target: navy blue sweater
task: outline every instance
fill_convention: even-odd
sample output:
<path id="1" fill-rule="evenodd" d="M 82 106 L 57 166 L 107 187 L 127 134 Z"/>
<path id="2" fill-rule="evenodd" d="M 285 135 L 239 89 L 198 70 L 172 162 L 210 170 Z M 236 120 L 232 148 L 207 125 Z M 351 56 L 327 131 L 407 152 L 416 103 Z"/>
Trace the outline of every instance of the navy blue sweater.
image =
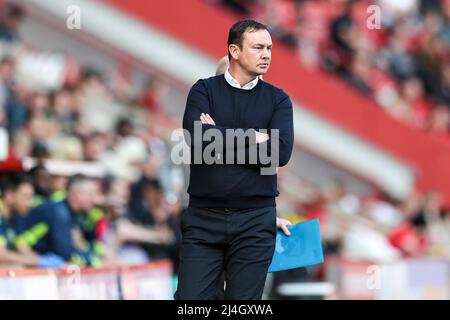
<path id="1" fill-rule="evenodd" d="M 232 87 L 225 81 L 225 76 L 221 75 L 197 81 L 191 89 L 188 96 L 183 121 L 183 126 L 190 134 L 186 141 L 191 148 L 190 178 L 188 192 L 190 196 L 189 204 L 194 207 L 239 209 L 269 206 L 276 206 L 275 197 L 279 195 L 277 188 L 277 176 L 275 171 L 270 175 L 260 173 L 262 167 L 274 167 L 273 163 L 268 163 L 260 155 L 259 148 L 266 150 L 269 157 L 279 157 L 276 165 L 280 167 L 287 164 L 291 156 L 293 145 L 293 119 L 292 104 L 288 95 L 280 89 L 262 80 L 251 90 L 246 90 Z M 204 131 L 211 128 L 219 129 L 222 134 L 223 148 L 214 150 L 210 153 L 214 155 L 217 163 L 193 163 L 195 153 L 202 154 L 211 142 L 204 138 Z M 272 146 L 278 145 L 271 140 L 276 137 L 272 134 L 270 139 L 264 143 L 256 144 L 255 139 L 255 130 L 267 129 L 270 136 L 270 129 L 279 129 L 278 147 L 271 154 Z M 194 136 L 194 121 L 200 121 L 200 113 L 209 113 L 216 125 L 203 124 L 197 123 L 201 127 L 202 136 Z M 243 129 L 247 134 L 247 139 L 241 140 L 234 137 L 228 139 L 225 129 Z M 234 156 L 234 164 L 224 164 L 227 155 L 232 149 Z M 237 163 L 237 154 L 242 150 L 246 160 Z M 252 152 L 253 159 L 249 158 Z"/>

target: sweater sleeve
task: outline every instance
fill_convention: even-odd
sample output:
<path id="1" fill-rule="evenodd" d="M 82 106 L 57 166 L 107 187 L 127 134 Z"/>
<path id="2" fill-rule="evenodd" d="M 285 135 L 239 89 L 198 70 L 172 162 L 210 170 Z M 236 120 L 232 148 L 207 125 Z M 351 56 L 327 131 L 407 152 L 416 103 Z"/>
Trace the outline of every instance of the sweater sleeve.
<path id="1" fill-rule="evenodd" d="M 267 144 L 266 148 L 271 157 L 273 156 L 277 158 L 278 166 L 281 167 L 287 164 L 292 154 L 294 138 L 293 115 L 293 107 L 289 96 L 283 93 L 283 96 L 277 104 L 269 125 L 270 135 L 270 139 L 266 142 L 260 145 Z M 273 130 L 277 130 L 278 134 L 274 136 Z M 274 138 L 278 139 L 278 143 L 273 143 Z M 275 155 L 271 154 L 275 151 Z"/>
<path id="2" fill-rule="evenodd" d="M 291 101 L 288 95 L 281 91 L 283 93 L 277 97 L 275 109 L 270 121 L 268 129 L 269 139 L 262 143 L 256 144 L 256 148 L 252 149 L 247 147 L 245 150 L 246 154 L 246 159 L 249 159 L 251 153 L 255 153 L 253 162 L 244 164 L 247 165 L 261 167 L 282 167 L 286 165 L 290 159 L 292 153 L 294 137 L 293 118 L 293 109 Z"/>
<path id="3" fill-rule="evenodd" d="M 185 129 L 185 140 L 190 147 L 193 148 L 198 147 L 202 152 L 211 142 L 205 135 L 208 129 L 217 129 L 223 140 L 223 148 L 219 152 L 225 153 L 232 148 L 235 152 L 242 148 L 248 146 L 256 141 L 256 130 L 249 128 L 242 128 L 205 124 L 201 123 L 200 118 L 201 113 L 206 113 L 211 114 L 209 103 L 209 99 L 203 80 L 198 80 L 191 89 L 188 95 L 186 106 L 183 118 L 183 129 Z M 247 139 L 239 138 L 235 136 L 227 135 L 227 129 L 236 130 L 241 129 L 243 133 L 247 131 Z M 201 130 L 194 131 L 195 125 L 198 125 Z M 201 134 L 201 136 L 196 136 L 193 134 Z"/>
<path id="4" fill-rule="evenodd" d="M 190 136 L 185 138 L 189 146 L 202 152 L 211 142 L 204 138 L 205 130 L 213 128 L 219 130 L 223 141 L 223 148 L 219 150 L 223 155 L 223 160 L 232 149 L 234 154 L 233 158 L 235 162 L 240 165 L 247 165 L 261 167 L 283 166 L 287 164 L 291 156 L 293 145 L 293 125 L 292 104 L 288 96 L 283 92 L 276 97 L 276 106 L 269 125 L 268 132 L 270 139 L 263 143 L 256 143 L 256 130 L 252 128 L 246 128 L 228 127 L 217 125 L 202 124 L 200 120 L 201 113 L 210 113 L 209 102 L 209 98 L 202 80 L 199 80 L 191 89 L 187 100 L 186 107 L 183 119 L 183 127 Z M 194 125 L 196 121 L 202 131 L 194 131 Z M 227 129 L 235 130 L 233 135 L 227 135 Z M 194 133 L 201 133 L 203 136 L 194 136 Z M 273 161 L 272 156 L 275 158 L 275 166 Z M 275 135 L 273 129 L 277 130 Z"/>

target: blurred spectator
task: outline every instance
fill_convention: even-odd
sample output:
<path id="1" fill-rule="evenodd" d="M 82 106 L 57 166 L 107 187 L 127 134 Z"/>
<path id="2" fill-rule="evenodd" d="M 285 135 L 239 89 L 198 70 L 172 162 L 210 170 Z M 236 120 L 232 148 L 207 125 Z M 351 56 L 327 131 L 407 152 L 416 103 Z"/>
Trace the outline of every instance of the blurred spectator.
<path id="1" fill-rule="evenodd" d="M 396 227 L 403 222 L 404 218 L 403 213 L 398 206 L 398 202 L 385 192 L 381 191 L 377 197 L 366 202 L 364 207 L 365 215 L 383 229 L 386 230 L 391 230 Z"/>
<path id="2" fill-rule="evenodd" d="M 14 61 L 12 57 L 7 56 L 0 59 L 0 106 L 4 107 L 10 94 L 12 89 L 13 79 Z"/>
<path id="3" fill-rule="evenodd" d="M 442 199 L 439 193 L 434 191 L 430 191 L 424 195 L 422 205 L 416 210 L 415 214 L 411 217 L 411 221 L 414 225 L 426 227 L 432 224 L 437 222 L 441 220 L 442 203 Z"/>
<path id="4" fill-rule="evenodd" d="M 251 10 L 251 18 L 257 21 L 265 21 L 265 23 L 271 26 L 271 34 L 286 42 L 290 42 L 292 33 L 296 23 L 296 6 L 294 1 L 286 0 L 279 0 L 275 1 L 271 0 L 262 0 L 258 1 L 250 2 Z M 249 7 L 249 3 L 247 1 L 247 8 Z"/>
<path id="5" fill-rule="evenodd" d="M 39 141 L 34 141 L 31 149 L 30 156 L 35 158 L 38 160 L 36 161 L 41 161 L 46 158 L 50 157 L 50 154 L 47 146 L 43 142 Z"/>
<path id="6" fill-rule="evenodd" d="M 104 212 L 105 204 L 106 206 L 105 199 L 103 195 L 102 184 L 98 181 L 93 181 L 94 190 L 93 191 L 93 202 L 95 206 L 73 217 L 74 225 L 72 232 L 74 240 L 75 246 L 85 252 L 89 252 L 90 265 L 97 267 L 101 266 L 106 253 L 105 242 L 109 228 L 109 224 Z"/>
<path id="7" fill-rule="evenodd" d="M 140 104 L 145 107 L 151 112 L 155 114 L 159 114 L 165 112 L 163 104 L 166 97 L 168 93 L 168 87 L 161 81 L 153 78 L 148 80 L 143 91 L 139 100 Z"/>
<path id="8" fill-rule="evenodd" d="M 178 245 L 180 238 L 178 226 L 174 220 L 173 215 L 165 201 L 161 187 L 158 180 L 146 179 L 142 181 L 141 190 L 140 208 L 130 211 L 126 217 L 118 222 L 117 230 L 120 241 L 125 244 L 121 254 L 122 259 L 129 262 L 136 262 L 135 258 L 141 263 L 154 259 L 169 258 L 177 265 Z"/>
<path id="9" fill-rule="evenodd" d="M 323 53 L 328 35 L 328 21 L 327 19 L 329 8 L 324 8 L 322 3 L 315 1 L 308 0 L 306 1 L 298 1 L 297 6 L 298 18 L 291 37 L 285 37 L 285 43 L 293 47 L 296 47 L 299 53 L 300 58 L 305 67 L 316 69 L 320 67 L 321 63 L 321 54 Z"/>
<path id="10" fill-rule="evenodd" d="M 221 2 L 226 6 L 235 11 L 243 15 L 247 15 L 249 14 L 248 5 L 249 2 L 254 2 L 256 1 L 240 0 L 211 0 L 211 2 Z"/>
<path id="11" fill-rule="evenodd" d="M 387 30 L 389 37 L 386 42 L 385 47 L 381 49 L 380 53 L 387 61 L 391 74 L 397 79 L 404 79 L 413 76 L 415 72 L 415 63 L 412 50 L 411 35 L 411 27 L 410 22 L 406 19 L 398 19 L 394 24 L 391 29 Z"/>
<path id="12" fill-rule="evenodd" d="M 29 249 L 25 243 L 30 240 L 30 237 L 40 232 L 39 227 L 28 230 L 26 228 L 26 222 L 32 203 L 34 190 L 31 182 L 24 175 L 11 175 L 7 177 L 4 175 L 1 188 L 0 211 L 0 265 L 10 267 L 27 266 L 40 267 L 44 268 L 49 267 L 59 267 L 63 266 L 63 262 L 62 258 L 51 253 L 47 253 L 39 255 Z"/>
<path id="13" fill-rule="evenodd" d="M 23 9 L 19 6 L 15 4 L 9 3 L 6 7 L 4 14 L 1 19 L 0 24 L 0 39 L 4 41 L 10 42 L 14 42 L 20 39 L 18 32 L 18 28 L 19 24 L 24 17 L 25 13 Z"/>
<path id="14" fill-rule="evenodd" d="M 431 107 L 429 102 L 426 98 L 422 81 L 417 77 L 412 77 L 405 80 L 402 85 L 401 90 L 401 95 L 405 104 L 408 106 L 410 114 L 408 118 L 410 119 L 410 124 L 417 127 L 422 128 L 426 128 L 427 124 L 427 120 L 429 116 Z"/>
<path id="15" fill-rule="evenodd" d="M 437 139 L 445 142 L 450 146 L 450 130 L 449 132 L 450 124 L 450 111 L 448 107 L 444 105 L 440 105 L 432 111 L 430 116 L 428 129 L 431 135 Z"/>
<path id="16" fill-rule="evenodd" d="M 225 56 L 221 58 L 218 63 L 217 66 L 216 70 L 215 75 L 220 75 L 225 73 L 229 65 L 229 63 L 228 56 Z"/>
<path id="17" fill-rule="evenodd" d="M 40 226 L 41 231 L 25 243 L 31 248 L 39 253 L 52 252 L 62 257 L 66 261 L 75 263 L 81 266 L 85 266 L 90 265 L 96 267 L 101 265 L 101 259 L 97 254 L 94 241 L 96 234 L 94 234 L 94 239 L 86 239 L 82 224 L 85 219 L 88 220 L 95 233 L 96 224 L 102 218 L 98 213 L 94 213 L 94 217 L 91 216 L 91 211 L 94 207 L 96 194 L 96 186 L 91 180 L 79 175 L 76 175 L 70 178 L 67 188 L 67 199 L 59 202 L 46 202 L 38 206 L 31 211 L 27 220 L 27 229 L 34 230 Z M 29 239 L 24 235 L 25 240 Z"/>
<path id="18" fill-rule="evenodd" d="M 355 54 L 356 46 L 355 42 L 357 38 L 356 35 L 356 30 L 355 23 L 352 16 L 352 8 L 354 1 L 348 1 L 344 12 L 333 20 L 330 25 L 330 37 L 334 54 L 333 59 L 338 71 L 341 72 L 345 72 L 349 68 L 350 62 Z"/>
<path id="19" fill-rule="evenodd" d="M 371 78 L 373 73 L 371 66 L 370 57 L 363 53 L 357 53 L 353 58 L 349 64 L 348 69 L 346 73 L 345 78 L 351 85 L 357 89 L 362 93 L 368 96 L 372 94 L 371 82 Z"/>
<path id="20" fill-rule="evenodd" d="M 128 212 L 128 205 L 130 201 L 130 197 L 131 185 L 128 179 L 116 177 L 110 177 L 108 183 L 107 182 L 108 189 L 106 192 L 105 201 L 105 205 L 107 213 L 109 217 L 109 221 L 114 224 Z"/>
<path id="21" fill-rule="evenodd" d="M 6 126 L 10 134 L 14 133 L 18 129 L 25 123 L 28 115 L 28 109 L 25 104 L 26 90 L 22 87 L 15 84 L 14 79 L 15 61 L 12 57 L 6 56 L 1 59 L 0 64 L 0 102 L 6 112 Z"/>
<path id="22" fill-rule="evenodd" d="M 131 121 L 125 118 L 120 118 L 116 124 L 116 132 L 119 138 L 126 138 L 132 136 L 134 133 L 134 129 L 132 124 Z"/>
<path id="23" fill-rule="evenodd" d="M 67 196 L 67 191 L 66 193 L 67 188 L 67 184 L 69 179 L 67 176 L 61 175 L 57 175 L 53 174 L 52 176 L 51 183 L 52 181 L 51 189 L 53 190 L 52 199 L 53 200 L 57 202 L 60 201 L 64 200 Z"/>
<path id="24" fill-rule="evenodd" d="M 66 133 L 75 133 L 76 122 L 78 115 L 76 104 L 76 100 L 75 95 L 73 90 L 67 87 L 65 87 L 53 93 L 51 97 L 52 103 L 52 111 L 55 112 L 57 119 L 61 123 L 63 128 Z"/>
<path id="25" fill-rule="evenodd" d="M 31 155 L 32 151 L 32 144 L 33 146 L 31 139 L 29 135 L 25 130 L 21 130 L 13 135 L 11 138 L 12 151 L 15 157 L 19 158 L 20 159 L 26 156 L 27 156 Z"/>
<path id="26" fill-rule="evenodd" d="M 77 88 L 77 103 L 74 105 L 77 106 L 77 112 L 79 112 L 77 126 L 77 133 L 81 135 L 85 136 L 93 132 L 107 133 L 113 131 L 119 119 L 127 117 L 129 112 L 128 107 L 121 102 L 117 100 L 109 90 L 102 74 L 98 71 L 90 69 L 85 69 L 82 79 Z"/>
<path id="27" fill-rule="evenodd" d="M 450 104 L 450 64 L 448 63 L 444 63 L 439 67 L 441 67 L 439 77 L 442 80 L 438 83 L 436 83 L 436 87 L 434 87 L 434 92 L 436 97 L 448 105 Z"/>
<path id="28" fill-rule="evenodd" d="M 102 133 L 94 132 L 89 135 L 83 139 L 84 143 L 83 144 L 83 152 L 85 161 L 99 161 L 104 153 L 107 149 L 108 145 L 107 144 L 107 138 Z"/>
<path id="29" fill-rule="evenodd" d="M 43 165 L 38 165 L 29 170 L 31 176 L 35 192 L 33 200 L 33 207 L 34 207 L 50 199 L 52 192 L 52 179 L 50 174 L 47 170 Z"/>

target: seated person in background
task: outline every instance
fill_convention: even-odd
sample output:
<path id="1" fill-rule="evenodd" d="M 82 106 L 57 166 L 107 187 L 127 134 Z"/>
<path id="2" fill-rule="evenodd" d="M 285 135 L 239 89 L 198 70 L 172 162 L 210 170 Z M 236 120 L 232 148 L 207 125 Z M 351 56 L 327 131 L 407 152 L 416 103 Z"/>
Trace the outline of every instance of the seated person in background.
<path id="1" fill-rule="evenodd" d="M 24 248 L 19 236 L 17 235 L 27 232 L 32 236 L 38 235 L 42 231 L 39 227 L 26 231 L 26 219 L 32 204 L 34 193 L 33 185 L 24 175 L 11 175 L 4 180 L 1 188 L 0 209 L 0 267 L 18 267 L 22 266 L 37 267 L 49 267 L 58 268 L 64 265 L 63 259 L 51 253 L 47 252 L 43 255 L 39 255 L 26 247 Z"/>
<path id="2" fill-rule="evenodd" d="M 30 169 L 29 173 L 32 179 L 33 186 L 35 191 L 35 194 L 33 200 L 33 208 L 41 204 L 46 201 L 51 199 L 52 195 L 52 178 L 50 174 L 46 168 L 42 165 L 38 165 Z"/>
<path id="3" fill-rule="evenodd" d="M 176 270 L 176 265 L 180 235 L 178 226 L 175 221 L 167 203 L 165 200 L 160 183 L 154 179 L 143 179 L 141 186 L 141 196 L 142 210 L 137 210 L 131 211 L 123 218 L 117 222 L 117 236 L 120 242 L 124 245 L 120 254 L 123 261 L 128 264 L 138 264 L 147 262 L 154 259 L 172 259 Z"/>
<path id="4" fill-rule="evenodd" d="M 106 253 L 106 249 L 104 244 L 106 235 L 109 228 L 109 224 L 103 209 L 99 205 L 103 206 L 105 201 L 101 189 L 101 184 L 97 181 L 93 181 L 94 187 L 93 198 L 93 202 L 96 206 L 87 211 L 73 216 L 74 219 L 72 229 L 73 241 L 75 242 L 75 246 L 89 252 L 91 257 L 94 261 L 93 266 L 99 266 L 101 265 Z"/>
<path id="5" fill-rule="evenodd" d="M 104 255 L 105 249 L 103 245 L 103 240 L 107 225 L 103 210 L 99 207 L 94 207 L 86 213 L 80 214 L 75 216 L 75 221 L 73 233 L 75 242 L 77 243 L 79 247 L 85 250 L 90 250 L 100 259 Z M 30 170 L 36 195 L 33 200 L 33 207 L 37 206 L 46 201 L 60 202 L 67 198 L 67 194 L 65 187 L 53 192 L 53 188 L 52 183 L 54 179 L 43 165 L 37 165 Z M 96 190 L 96 195 L 101 195 L 100 184 L 94 181 L 94 185 Z M 95 203 L 99 203 L 99 201 L 94 201 Z M 60 177 L 56 177 L 56 179 L 60 179 Z"/>
<path id="6" fill-rule="evenodd" d="M 18 29 L 20 23 L 24 17 L 25 13 L 23 9 L 19 6 L 14 4 L 7 4 L 4 13 L 0 18 L 0 41 L 3 41 L 11 43 L 15 42 L 20 40 Z"/>
<path id="7" fill-rule="evenodd" d="M 85 242 L 78 221 L 94 207 L 94 201 L 96 194 L 96 189 L 93 181 L 81 175 L 75 175 L 69 179 L 67 190 L 68 195 L 65 200 L 58 202 L 54 202 L 48 201 L 32 209 L 27 219 L 27 229 L 39 227 L 42 231 L 38 237 L 31 237 L 26 233 L 22 235 L 22 242 L 28 245 L 30 249 L 34 250 L 40 253 L 45 252 L 52 252 L 62 257 L 65 261 L 83 266 L 90 266 L 97 267 L 101 265 L 101 258 L 94 254 L 90 246 L 84 246 Z"/>

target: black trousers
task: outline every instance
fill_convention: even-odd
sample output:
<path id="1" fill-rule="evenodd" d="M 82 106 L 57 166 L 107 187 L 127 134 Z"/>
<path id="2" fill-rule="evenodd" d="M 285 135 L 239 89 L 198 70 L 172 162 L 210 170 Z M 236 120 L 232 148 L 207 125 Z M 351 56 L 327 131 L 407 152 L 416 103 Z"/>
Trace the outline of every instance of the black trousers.
<path id="1" fill-rule="evenodd" d="M 222 271 L 225 271 L 226 286 L 224 299 L 260 300 L 262 296 L 268 268 L 271 262 L 275 247 L 276 227 L 276 206 L 237 210 L 198 208 L 189 206 L 183 213 L 181 219 L 182 242 L 180 250 L 180 256 L 178 278 L 178 287 L 174 297 L 178 300 L 194 300 L 213 299 L 217 297 L 223 283 Z"/>

